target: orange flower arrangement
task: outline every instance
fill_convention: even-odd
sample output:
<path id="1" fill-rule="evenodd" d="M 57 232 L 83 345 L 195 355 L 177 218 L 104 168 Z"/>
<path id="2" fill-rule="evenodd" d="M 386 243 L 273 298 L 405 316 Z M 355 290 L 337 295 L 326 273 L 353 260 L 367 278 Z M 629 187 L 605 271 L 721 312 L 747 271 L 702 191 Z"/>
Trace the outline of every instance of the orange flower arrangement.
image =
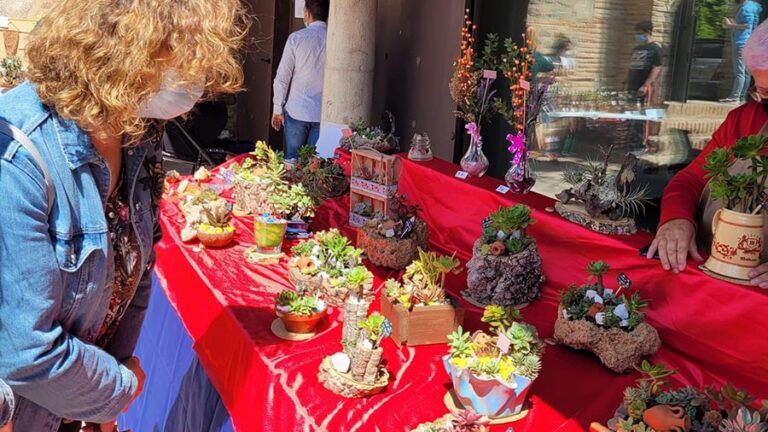
<path id="1" fill-rule="evenodd" d="M 512 98 L 512 110 L 508 115 L 509 122 L 514 124 L 517 131 L 521 132 L 525 131 L 527 95 L 529 89 L 524 88 L 521 82 L 525 81 L 530 83 L 531 77 L 531 70 L 536 61 L 534 55 L 536 48 L 532 36 L 534 32 L 529 28 L 526 34 L 522 34 L 523 42 L 522 49 L 515 44 L 510 42 L 504 43 L 508 52 L 502 57 L 501 66 L 504 75 L 508 80 Z"/>
<path id="2" fill-rule="evenodd" d="M 449 85 L 450 94 L 455 103 L 459 106 L 460 111 L 456 114 L 467 122 L 474 122 L 477 120 L 472 109 L 477 91 L 479 76 L 475 71 L 475 52 L 474 48 L 475 38 L 473 35 L 476 27 L 469 18 L 469 10 L 467 9 L 464 16 L 464 25 L 461 30 L 460 55 L 456 61 L 454 73 Z"/>

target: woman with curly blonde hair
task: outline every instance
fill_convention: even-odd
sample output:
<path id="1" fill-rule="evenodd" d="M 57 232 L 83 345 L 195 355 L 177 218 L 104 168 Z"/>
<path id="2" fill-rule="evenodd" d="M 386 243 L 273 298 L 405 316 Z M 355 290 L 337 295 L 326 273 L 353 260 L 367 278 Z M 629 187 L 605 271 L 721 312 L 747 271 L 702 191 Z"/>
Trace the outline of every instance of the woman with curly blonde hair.
<path id="1" fill-rule="evenodd" d="M 27 44 L 28 80 L 0 98 L 0 267 L 0 378 L 10 385 L 16 397 L 14 424 L 16 430 L 42 432 L 87 429 L 112 431 L 115 419 L 141 392 L 144 376 L 138 360 L 132 356 L 148 303 L 154 259 L 153 246 L 158 237 L 158 203 L 163 187 L 161 144 L 164 122 L 190 110 L 200 98 L 239 91 L 243 78 L 237 54 L 246 31 L 246 18 L 239 0 L 60 0 L 38 26 Z"/>

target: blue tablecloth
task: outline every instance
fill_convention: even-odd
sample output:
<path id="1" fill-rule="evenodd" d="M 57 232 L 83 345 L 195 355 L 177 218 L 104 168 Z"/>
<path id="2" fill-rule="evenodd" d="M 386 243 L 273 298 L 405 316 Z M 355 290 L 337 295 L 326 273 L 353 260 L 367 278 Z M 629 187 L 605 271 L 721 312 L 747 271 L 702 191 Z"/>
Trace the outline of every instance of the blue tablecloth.
<path id="1" fill-rule="evenodd" d="M 143 393 L 133 404 L 127 413 L 119 417 L 118 422 L 120 431 L 130 430 L 134 432 L 232 432 L 233 428 L 228 414 L 192 348 L 192 341 L 155 278 L 151 300 L 136 351 L 136 356 L 140 358 L 147 377 Z"/>

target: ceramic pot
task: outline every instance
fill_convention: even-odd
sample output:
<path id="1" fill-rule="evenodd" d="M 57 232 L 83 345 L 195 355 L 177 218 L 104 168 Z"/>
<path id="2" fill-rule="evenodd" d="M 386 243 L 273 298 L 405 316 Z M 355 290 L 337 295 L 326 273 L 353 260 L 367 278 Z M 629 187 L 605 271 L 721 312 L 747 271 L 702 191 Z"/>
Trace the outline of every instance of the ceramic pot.
<path id="1" fill-rule="evenodd" d="M 327 314 L 327 307 L 321 311 L 310 315 L 301 315 L 288 313 L 284 313 L 276 309 L 276 314 L 282 321 L 287 331 L 291 333 L 302 334 L 312 333 L 320 322 Z"/>
<path id="2" fill-rule="evenodd" d="M 234 238 L 234 230 L 229 232 L 215 233 L 207 232 L 198 230 L 197 236 L 201 244 L 207 247 L 212 248 L 219 248 L 224 247 L 230 244 Z"/>
<path id="3" fill-rule="evenodd" d="M 749 280 L 749 272 L 760 264 L 760 257 L 763 247 L 763 233 L 764 217 L 761 213 L 756 215 L 741 213 L 726 209 L 719 209 L 714 215 L 712 224 L 713 238 L 712 243 L 711 256 L 704 265 L 707 270 L 720 275 L 739 280 Z"/>
<path id="4" fill-rule="evenodd" d="M 691 427 L 691 420 L 689 416 L 686 416 L 683 408 L 678 406 L 662 405 L 657 405 L 644 411 L 643 416 L 643 422 L 657 432 L 688 432 Z"/>
<path id="5" fill-rule="evenodd" d="M 451 378 L 454 390 L 458 399 L 465 408 L 471 408 L 480 414 L 489 417 L 490 419 L 501 418 L 515 415 L 521 412 L 528 392 L 532 383 L 530 379 L 515 374 L 515 384 L 504 383 L 496 379 L 481 379 L 466 369 L 461 369 L 450 362 L 450 356 L 444 356 L 443 360 L 446 370 Z"/>

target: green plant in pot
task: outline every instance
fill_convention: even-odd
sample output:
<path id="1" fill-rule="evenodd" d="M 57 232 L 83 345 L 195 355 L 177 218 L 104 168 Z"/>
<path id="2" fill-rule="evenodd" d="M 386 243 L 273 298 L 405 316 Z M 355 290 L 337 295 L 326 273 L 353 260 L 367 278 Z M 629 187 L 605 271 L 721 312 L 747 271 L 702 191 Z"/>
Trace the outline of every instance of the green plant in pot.
<path id="1" fill-rule="evenodd" d="M 761 257 L 764 247 L 764 214 L 766 200 L 765 183 L 768 178 L 768 156 L 763 151 L 768 139 L 760 134 L 741 138 L 733 146 L 715 149 L 706 158 L 704 169 L 707 173 L 709 198 L 703 217 L 703 233 L 706 238 L 712 231 L 711 255 L 702 268 L 713 276 L 748 284 L 750 271 L 761 263 Z M 711 230 L 705 225 L 711 222 Z"/>
<path id="2" fill-rule="evenodd" d="M 345 175 L 343 167 L 336 162 L 336 159 L 329 159 L 323 158 L 318 155 L 315 147 L 309 146 L 304 146 L 299 149 L 299 155 L 297 160 L 293 166 L 288 170 L 287 176 L 290 181 L 296 183 L 301 183 L 306 189 L 308 193 L 317 204 L 327 199 L 341 196 L 349 190 L 349 180 Z"/>
<path id="3" fill-rule="evenodd" d="M 308 194 L 303 185 L 299 184 L 288 185 L 284 184 L 277 188 L 271 196 L 270 199 L 276 213 L 281 215 L 288 220 L 287 235 L 292 238 L 296 238 L 306 236 L 309 231 L 309 220 L 314 216 L 315 202 Z"/>
<path id="4" fill-rule="evenodd" d="M 327 315 L 327 306 L 325 302 L 313 296 L 303 296 L 294 291 L 288 290 L 284 290 L 276 297 L 275 304 L 276 313 L 283 323 L 287 331 L 291 333 L 302 334 L 312 333 L 315 329 L 320 321 Z"/>
<path id="5" fill-rule="evenodd" d="M 0 83 L 0 87 L 7 87 L 9 88 L 14 87 L 23 81 L 23 72 L 21 59 L 17 56 L 9 56 L 0 60 L 0 75 L 2 75 L 2 80 Z"/>
<path id="6" fill-rule="evenodd" d="M 227 246 L 234 238 L 235 230 L 229 221 L 229 208 L 219 206 L 210 208 L 203 208 L 203 212 L 205 221 L 199 224 L 197 230 L 197 237 L 203 245 L 214 248 Z"/>

